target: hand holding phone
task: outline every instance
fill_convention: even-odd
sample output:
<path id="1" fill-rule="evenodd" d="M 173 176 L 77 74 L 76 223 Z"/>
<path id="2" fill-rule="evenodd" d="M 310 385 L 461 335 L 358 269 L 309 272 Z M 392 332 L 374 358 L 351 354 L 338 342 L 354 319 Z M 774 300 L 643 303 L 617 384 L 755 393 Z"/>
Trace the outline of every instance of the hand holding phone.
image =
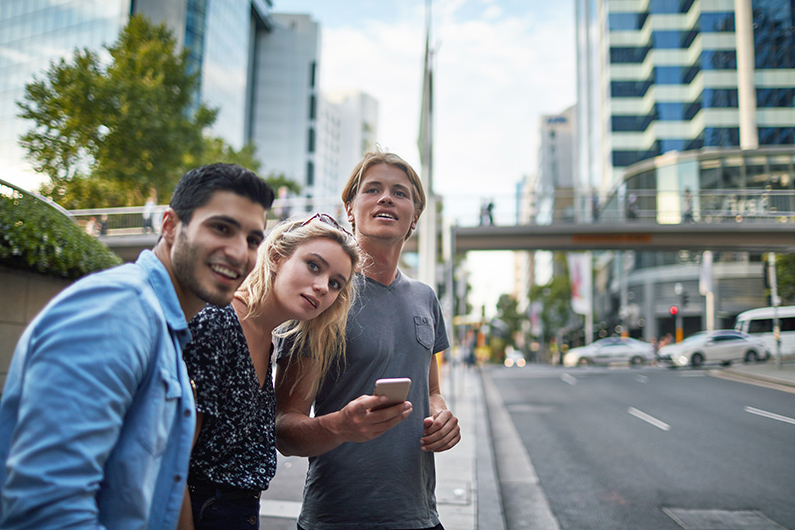
<path id="1" fill-rule="evenodd" d="M 411 382 L 410 378 L 383 378 L 376 381 L 373 395 L 382 396 L 387 396 L 388 401 L 371 409 L 376 410 L 389 407 L 406 401 Z"/>

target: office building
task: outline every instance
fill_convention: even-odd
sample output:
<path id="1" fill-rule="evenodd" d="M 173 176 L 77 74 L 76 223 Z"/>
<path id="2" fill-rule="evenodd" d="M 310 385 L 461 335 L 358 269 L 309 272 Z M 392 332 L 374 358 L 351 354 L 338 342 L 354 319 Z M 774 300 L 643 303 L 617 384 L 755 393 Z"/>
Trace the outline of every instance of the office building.
<path id="1" fill-rule="evenodd" d="M 790 0 L 576 0 L 578 92 L 576 178 L 580 210 L 584 210 L 591 194 L 599 197 L 598 219 L 628 219 L 627 202 L 634 203 L 640 222 L 746 222 L 754 217 L 793 210 L 790 196 L 764 192 L 792 192 L 795 133 L 795 11 Z M 606 320 L 627 325 L 633 333 L 649 338 L 671 331 L 670 306 L 677 303 L 676 285 L 689 294 L 690 302 L 683 310 L 686 333 L 705 328 L 711 316 L 718 327 L 729 327 L 740 310 L 764 304 L 760 256 L 738 253 L 716 255 L 714 305 L 710 316 L 697 283 L 701 253 L 685 252 L 670 254 L 639 252 L 614 260 L 605 270 Z"/>
<path id="2" fill-rule="evenodd" d="M 87 48 L 101 53 L 102 46 L 113 44 L 132 14 L 143 13 L 155 22 L 165 22 L 174 35 L 178 45 L 190 49 L 190 66 L 198 71 L 201 81 L 197 98 L 220 110 L 210 133 L 223 138 L 237 150 L 250 140 L 252 91 L 251 62 L 257 34 L 270 26 L 270 0 L 77 0 L 66 2 L 54 2 L 22 0 L 4 0 L 0 5 L 0 164 L 5 170 L 2 178 L 25 187 L 36 188 L 41 178 L 33 173 L 18 142 L 19 136 L 28 130 L 29 125 L 16 117 L 19 112 L 15 102 L 24 99 L 24 86 L 36 77 L 42 78 L 52 62 L 71 57 L 76 48 Z"/>

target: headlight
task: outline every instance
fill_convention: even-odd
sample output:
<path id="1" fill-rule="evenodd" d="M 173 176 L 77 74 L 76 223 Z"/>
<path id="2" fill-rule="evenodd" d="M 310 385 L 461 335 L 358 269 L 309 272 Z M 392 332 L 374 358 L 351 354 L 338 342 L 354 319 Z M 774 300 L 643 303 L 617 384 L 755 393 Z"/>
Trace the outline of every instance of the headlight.
<path id="1" fill-rule="evenodd" d="M 680 355 L 676 357 L 676 363 L 683 366 L 687 364 L 688 362 L 688 357 L 683 355 Z"/>
<path id="2" fill-rule="evenodd" d="M 513 366 L 514 362 L 513 359 L 509 358 L 507 358 L 504 360 L 504 364 L 506 367 L 510 367 Z"/>
<path id="3" fill-rule="evenodd" d="M 519 367 L 524 367 L 526 363 L 525 359 L 524 358 L 520 358 L 516 361 L 516 365 Z"/>

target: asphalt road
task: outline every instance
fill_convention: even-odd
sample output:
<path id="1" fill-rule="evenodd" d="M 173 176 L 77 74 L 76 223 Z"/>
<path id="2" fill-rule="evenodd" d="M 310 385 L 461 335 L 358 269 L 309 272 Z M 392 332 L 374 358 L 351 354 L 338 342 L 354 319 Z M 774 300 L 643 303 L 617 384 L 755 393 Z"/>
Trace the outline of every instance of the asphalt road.
<path id="1" fill-rule="evenodd" d="M 553 513 L 562 530 L 711 529 L 795 529 L 795 394 L 712 377 L 707 370 L 671 370 L 659 367 L 562 369 L 543 366 L 528 366 L 521 369 L 494 368 L 491 374 L 534 466 Z"/>

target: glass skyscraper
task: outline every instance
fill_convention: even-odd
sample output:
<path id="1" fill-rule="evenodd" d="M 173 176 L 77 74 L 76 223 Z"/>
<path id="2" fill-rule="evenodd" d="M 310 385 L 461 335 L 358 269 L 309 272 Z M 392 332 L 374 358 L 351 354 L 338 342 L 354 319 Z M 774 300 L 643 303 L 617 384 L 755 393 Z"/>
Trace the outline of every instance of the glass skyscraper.
<path id="1" fill-rule="evenodd" d="M 634 201 L 647 222 L 667 223 L 752 222 L 756 215 L 791 221 L 776 212 L 794 212 L 795 175 L 795 4 L 790 0 L 576 0 L 578 93 L 576 158 L 578 209 L 596 217 L 586 206 L 590 198 L 599 196 L 599 220 L 626 220 L 628 199 Z M 720 253 L 715 256 L 713 302 L 707 303 L 699 288 L 700 252 L 660 253 L 639 251 L 630 256 L 616 256 L 601 272 L 607 280 L 598 305 L 610 309 L 596 318 L 608 323 L 608 331 L 621 322 L 633 335 L 649 339 L 673 330 L 668 308 L 678 300 L 677 290 L 688 292 L 690 303 L 682 309 L 685 335 L 704 328 L 714 318 L 716 328 L 732 326 L 734 317 L 743 310 L 768 304 L 763 295 L 761 256 L 747 253 Z M 635 319 L 620 319 L 618 314 L 635 314 Z"/>
<path id="2" fill-rule="evenodd" d="M 258 31 L 269 26 L 270 0 L 3 0 L 0 4 L 0 165 L 4 170 L 0 178 L 27 188 L 36 188 L 40 178 L 34 175 L 17 140 L 31 125 L 16 117 L 19 111 L 15 102 L 23 99 L 25 85 L 35 77 L 42 78 L 52 61 L 71 57 L 75 48 L 88 48 L 101 53 L 102 46 L 113 44 L 132 13 L 143 13 L 155 22 L 165 22 L 174 34 L 178 45 L 190 49 L 190 64 L 199 72 L 201 83 L 197 99 L 221 110 L 211 133 L 222 137 L 237 150 L 250 140 L 250 117 L 253 94 L 251 67 L 254 63 L 255 42 Z"/>

